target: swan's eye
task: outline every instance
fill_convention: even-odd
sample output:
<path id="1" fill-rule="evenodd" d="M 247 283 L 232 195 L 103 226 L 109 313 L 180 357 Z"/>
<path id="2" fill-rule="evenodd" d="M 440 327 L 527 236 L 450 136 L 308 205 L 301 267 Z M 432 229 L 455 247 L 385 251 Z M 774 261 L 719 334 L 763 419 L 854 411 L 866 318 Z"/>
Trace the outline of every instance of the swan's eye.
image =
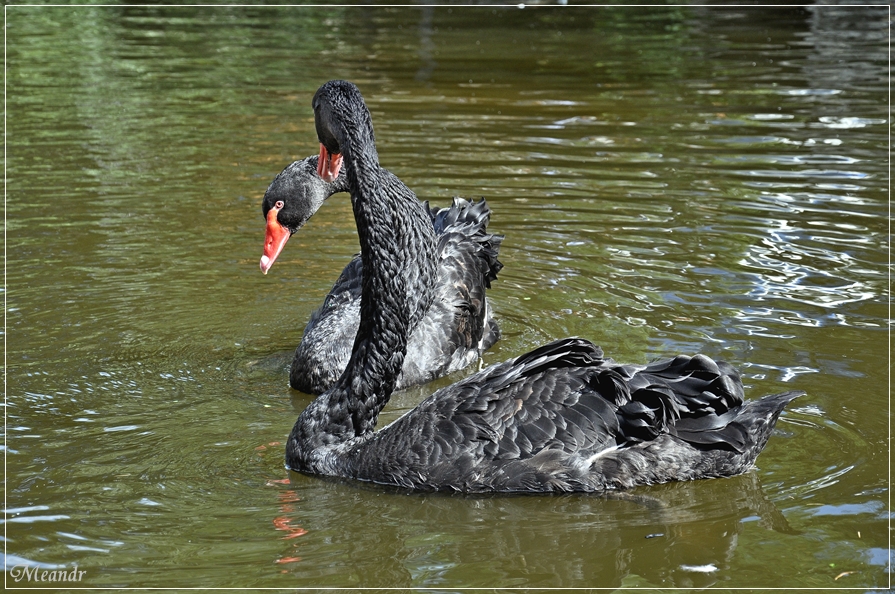
<path id="1" fill-rule="evenodd" d="M 282 201 L 277 201 L 274 207 L 275 209 L 279 210 L 283 208 L 284 206 L 284 202 Z"/>

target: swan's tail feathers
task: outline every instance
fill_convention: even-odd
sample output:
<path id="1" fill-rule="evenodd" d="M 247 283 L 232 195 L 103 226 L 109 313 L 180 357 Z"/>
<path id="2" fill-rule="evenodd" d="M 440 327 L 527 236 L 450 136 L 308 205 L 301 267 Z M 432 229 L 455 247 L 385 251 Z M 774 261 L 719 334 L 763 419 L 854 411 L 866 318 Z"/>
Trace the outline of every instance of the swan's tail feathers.
<path id="1" fill-rule="evenodd" d="M 739 464 L 745 468 L 751 465 L 765 446 L 781 413 L 787 404 L 805 393 L 800 391 L 790 391 L 748 401 L 719 415 L 709 415 L 694 417 L 685 417 L 678 420 L 669 429 L 670 433 L 698 448 L 709 450 L 726 450 L 734 452 L 743 457 Z"/>
<path id="2" fill-rule="evenodd" d="M 458 197 L 454 197 L 451 206 L 442 208 L 428 206 L 436 234 L 441 234 L 453 228 L 457 229 L 468 227 L 484 230 L 489 223 L 491 211 L 484 197 L 478 203 Z"/>
<path id="3" fill-rule="evenodd" d="M 737 419 L 747 430 L 751 439 L 755 456 L 765 447 L 781 413 L 788 404 L 796 398 L 805 395 L 805 391 L 788 391 L 778 394 L 768 395 L 756 400 L 746 402 L 740 410 Z"/>
<path id="4" fill-rule="evenodd" d="M 444 208 L 428 207 L 435 231 L 442 246 L 447 243 L 462 238 L 461 243 L 472 243 L 480 263 L 476 267 L 482 271 L 484 287 L 489 288 L 504 265 L 498 260 L 499 250 L 505 236 L 488 233 L 487 228 L 490 218 L 490 210 L 484 198 L 477 202 L 455 197 L 451 206 Z"/>

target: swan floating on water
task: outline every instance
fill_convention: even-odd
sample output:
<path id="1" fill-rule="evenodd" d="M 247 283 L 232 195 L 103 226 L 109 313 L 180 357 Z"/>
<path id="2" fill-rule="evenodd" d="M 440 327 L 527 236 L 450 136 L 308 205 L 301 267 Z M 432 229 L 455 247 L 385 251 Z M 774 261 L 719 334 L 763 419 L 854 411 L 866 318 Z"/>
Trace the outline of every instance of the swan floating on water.
<path id="1" fill-rule="evenodd" d="M 672 481 L 729 476 L 748 471 L 766 444 L 781 411 L 802 392 L 791 391 L 744 402 L 741 378 L 732 366 L 701 355 L 679 356 L 645 365 L 621 365 L 605 357 L 599 347 L 581 338 L 560 339 L 509 361 L 489 367 L 435 393 L 387 427 L 374 432 L 377 418 L 394 390 L 403 365 L 413 321 L 412 278 L 414 230 L 402 214 L 401 201 L 384 187 L 370 116 L 358 89 L 347 81 L 330 81 L 317 90 L 313 102 L 317 132 L 321 145 L 318 170 L 325 182 L 333 181 L 343 167 L 361 242 L 362 279 L 359 328 L 344 374 L 300 414 L 287 441 L 286 467 L 304 473 L 360 480 L 413 489 L 482 492 L 602 491 Z"/>
<path id="2" fill-rule="evenodd" d="M 500 332 L 485 293 L 503 265 L 497 259 L 502 236 L 486 233 L 491 211 L 484 199 L 474 203 L 456 197 L 449 208 L 430 208 L 389 171 L 379 169 L 380 186 L 391 198 L 404 226 L 406 258 L 401 271 L 409 320 L 409 335 L 402 370 L 397 380 L 396 389 L 424 383 L 466 367 L 475 361 L 499 339 Z M 358 255 L 346 266 L 319 309 L 312 314 L 297 348 L 290 370 L 290 386 L 306 393 L 319 394 L 333 385 L 347 365 L 359 326 L 363 268 Z M 261 203 L 267 224 L 261 270 L 266 274 L 292 234 L 302 227 L 331 195 L 350 190 L 344 171 L 325 182 L 318 174 L 318 156 L 290 163 L 271 183 Z"/>

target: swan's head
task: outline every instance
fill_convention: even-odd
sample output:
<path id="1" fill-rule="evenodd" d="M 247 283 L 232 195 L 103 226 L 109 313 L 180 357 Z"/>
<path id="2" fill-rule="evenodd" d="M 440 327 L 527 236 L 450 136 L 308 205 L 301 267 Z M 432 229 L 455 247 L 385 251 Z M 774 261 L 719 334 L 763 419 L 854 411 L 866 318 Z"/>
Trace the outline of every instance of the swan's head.
<path id="1" fill-rule="evenodd" d="M 295 161 L 284 169 L 272 182 L 265 193 L 262 203 L 262 212 L 267 222 L 263 254 L 260 264 L 262 272 L 266 274 L 282 250 L 291 235 L 303 226 L 320 207 L 327 198 L 333 194 L 347 189 L 344 175 L 337 175 L 332 183 L 326 182 L 317 175 L 318 157 L 312 156 L 300 161 Z"/>
<path id="2" fill-rule="evenodd" d="M 317 173 L 325 181 L 335 181 L 341 168 L 343 154 L 351 149 L 349 137 L 355 142 L 362 142 L 364 146 L 355 148 L 375 151 L 375 145 L 371 117 L 359 89 L 352 83 L 342 80 L 332 80 L 321 86 L 315 94 L 312 103 L 315 116 L 315 125 L 320 145 L 320 150 Z"/>

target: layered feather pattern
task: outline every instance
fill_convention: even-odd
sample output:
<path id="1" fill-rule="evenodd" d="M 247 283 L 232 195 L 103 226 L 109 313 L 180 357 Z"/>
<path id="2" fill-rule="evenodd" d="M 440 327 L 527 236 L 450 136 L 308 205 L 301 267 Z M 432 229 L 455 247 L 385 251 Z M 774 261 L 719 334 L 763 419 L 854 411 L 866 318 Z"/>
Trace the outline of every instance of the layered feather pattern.
<path id="1" fill-rule="evenodd" d="M 749 469 L 765 445 L 783 408 L 801 392 L 787 392 L 745 402 L 741 380 L 734 367 L 702 355 L 680 356 L 643 365 L 621 365 L 605 357 L 601 348 L 582 338 L 559 339 L 509 361 L 492 366 L 436 392 L 387 427 L 373 431 L 379 412 L 389 399 L 407 343 L 407 299 L 400 282 L 389 284 L 389 277 L 402 267 L 402 252 L 397 248 L 404 225 L 388 195 L 379 196 L 379 179 L 356 175 L 350 180 L 359 230 L 381 226 L 378 233 L 363 235 L 362 320 L 349 364 L 336 386 L 312 402 L 298 418 L 287 443 L 286 464 L 293 470 L 415 489 L 484 492 L 604 491 L 672 481 L 736 475 Z M 354 134 L 369 118 L 357 88 L 344 81 L 330 81 L 315 95 L 315 115 L 321 140 L 337 138 L 340 143 L 351 143 L 353 157 L 361 160 L 366 176 L 375 175 L 376 152 L 364 143 L 373 133 Z M 471 204 L 465 212 L 432 212 L 433 229 L 442 226 L 444 242 L 451 243 L 447 229 L 472 217 L 477 204 Z M 481 252 L 491 250 L 482 227 Z"/>
<path id="2" fill-rule="evenodd" d="M 700 477 L 699 460 L 711 458 L 717 476 L 742 472 L 752 464 L 782 406 L 797 395 L 796 391 L 778 397 L 764 415 L 761 431 L 750 433 L 753 417 L 745 424 L 741 382 L 734 369 L 703 356 L 674 358 L 645 365 L 620 365 L 602 356 L 602 349 L 583 339 L 564 339 L 539 348 L 512 361 L 497 365 L 437 392 L 400 419 L 351 449 L 352 468 L 343 470 L 355 478 L 416 488 L 470 492 L 595 491 Z M 640 470 L 640 475 L 625 475 L 625 465 L 649 455 L 660 443 L 666 464 Z"/>

